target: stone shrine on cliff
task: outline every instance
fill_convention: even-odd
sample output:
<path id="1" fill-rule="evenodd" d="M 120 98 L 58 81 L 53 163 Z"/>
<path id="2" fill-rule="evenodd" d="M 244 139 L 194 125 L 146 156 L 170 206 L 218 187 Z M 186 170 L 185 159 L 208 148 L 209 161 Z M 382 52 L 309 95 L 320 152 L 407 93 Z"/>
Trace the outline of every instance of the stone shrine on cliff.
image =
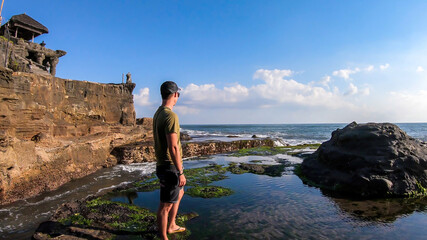
<path id="1" fill-rule="evenodd" d="M 66 52 L 62 50 L 54 50 L 46 48 L 44 42 L 39 44 L 34 42 L 34 38 L 45 33 L 49 32 L 47 28 L 26 14 L 20 14 L 12 17 L 7 23 L 0 27 L 0 32 L 1 36 L 0 43 L 0 65 L 11 69 L 14 71 L 44 74 L 50 74 L 55 76 L 56 72 L 56 68 L 60 57 L 64 56 Z"/>

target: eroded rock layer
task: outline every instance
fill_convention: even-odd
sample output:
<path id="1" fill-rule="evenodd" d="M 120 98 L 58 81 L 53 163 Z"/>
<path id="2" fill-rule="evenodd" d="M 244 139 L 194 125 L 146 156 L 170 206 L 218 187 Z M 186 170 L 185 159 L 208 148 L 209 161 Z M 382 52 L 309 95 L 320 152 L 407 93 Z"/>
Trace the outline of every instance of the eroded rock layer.
<path id="1" fill-rule="evenodd" d="M 135 84 L 102 84 L 83 81 L 66 80 L 47 75 L 39 75 L 27 73 L 13 73 L 9 70 L 0 67 L 0 205 L 20 199 L 24 199 L 38 194 L 42 192 L 52 190 L 73 179 L 82 177 L 94 172 L 100 168 L 114 165 L 118 162 L 110 153 L 114 147 L 143 139 L 145 135 L 150 134 L 150 130 L 141 126 L 135 125 L 135 115 L 132 92 Z"/>

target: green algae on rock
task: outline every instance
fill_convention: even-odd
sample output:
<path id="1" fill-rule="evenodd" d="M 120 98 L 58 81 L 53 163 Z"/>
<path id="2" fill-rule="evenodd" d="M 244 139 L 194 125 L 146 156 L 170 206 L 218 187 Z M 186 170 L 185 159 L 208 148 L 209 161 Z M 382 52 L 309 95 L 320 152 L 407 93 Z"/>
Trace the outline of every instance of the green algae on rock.
<path id="1" fill-rule="evenodd" d="M 219 198 L 224 196 L 228 196 L 234 193 L 231 189 L 218 186 L 196 186 L 198 187 L 193 187 L 187 190 L 186 194 L 193 197 L 210 198 Z"/>
<path id="2" fill-rule="evenodd" d="M 321 145 L 319 144 L 304 144 L 300 145 L 292 146 L 277 147 L 273 147 L 265 146 L 253 148 L 245 149 L 241 149 L 235 153 L 231 154 L 231 156 L 238 157 L 255 155 L 258 156 L 266 156 L 280 154 L 286 154 L 293 155 L 299 153 L 299 152 L 295 150 L 299 150 L 310 149 L 315 150 Z"/>
<path id="3" fill-rule="evenodd" d="M 216 181 L 227 179 L 227 177 L 225 174 L 227 171 L 227 169 L 220 165 L 213 164 L 215 165 L 210 165 L 206 167 L 189 169 L 185 169 L 184 172 L 185 176 L 187 180 L 186 186 L 193 186 L 206 185 Z"/>
<path id="4" fill-rule="evenodd" d="M 50 237 L 65 236 L 69 238 L 85 236 L 90 238 L 101 239 L 113 239 L 127 237 L 139 237 L 143 239 L 157 239 L 156 235 L 157 231 L 156 214 L 146 209 L 137 206 L 119 202 L 113 202 L 100 197 L 96 198 L 90 197 L 84 201 L 77 201 L 65 204 L 59 208 L 49 222 L 42 223 L 34 235 L 36 239 L 49 239 Z M 177 224 L 184 226 L 187 221 L 199 215 L 193 213 L 188 214 L 179 214 L 177 217 Z M 185 233 L 173 235 L 180 239 L 187 239 L 191 231 L 186 231 Z M 102 238 L 94 236 L 94 234 L 103 236 Z M 82 229 L 77 231 L 76 229 Z"/>
<path id="5" fill-rule="evenodd" d="M 231 162 L 227 168 L 227 170 L 233 174 L 239 174 L 248 173 L 248 171 L 246 170 L 242 170 L 244 169 L 240 168 L 240 164 L 234 163 L 236 162 Z"/>
<path id="6" fill-rule="evenodd" d="M 227 166 L 227 170 L 234 174 L 253 173 L 253 174 L 262 175 L 267 175 L 273 177 L 281 176 L 287 166 L 283 164 L 271 165 L 262 164 L 258 164 L 240 163 L 241 164 L 234 163 L 230 163 L 228 167 Z"/>
<path id="7" fill-rule="evenodd" d="M 241 163 L 240 168 L 251 173 L 261 175 L 266 175 L 274 177 L 281 176 L 285 169 L 286 165 L 282 164 L 274 165 L 254 164 L 251 164 Z"/>
<path id="8" fill-rule="evenodd" d="M 227 176 L 224 174 L 227 172 L 227 168 L 223 167 L 224 166 L 214 164 L 206 167 L 197 168 L 189 169 L 185 169 L 184 171 L 187 181 L 186 186 L 195 186 L 206 185 L 216 181 L 227 179 Z M 143 180 L 138 181 L 132 184 L 124 189 L 118 189 L 109 194 L 111 196 L 116 196 L 122 194 L 126 195 L 127 193 L 142 192 L 150 192 L 156 190 L 160 188 L 160 184 L 158 179 L 154 173 L 148 177 Z"/>
<path id="9" fill-rule="evenodd" d="M 150 192 L 160 188 L 160 184 L 159 179 L 156 177 L 154 173 L 149 177 L 150 178 L 140 181 L 136 182 L 134 185 L 136 190 L 140 192 Z"/>

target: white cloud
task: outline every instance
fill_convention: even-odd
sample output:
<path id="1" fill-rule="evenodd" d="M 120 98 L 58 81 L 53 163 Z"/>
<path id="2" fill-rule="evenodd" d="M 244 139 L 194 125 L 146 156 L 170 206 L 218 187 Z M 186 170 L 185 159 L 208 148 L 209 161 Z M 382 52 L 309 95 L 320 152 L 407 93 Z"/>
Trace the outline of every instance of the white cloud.
<path id="1" fill-rule="evenodd" d="M 202 123 L 222 123 L 231 122 L 235 123 L 296 121 L 303 122 L 334 121 L 341 121 L 387 119 L 387 113 L 377 104 L 370 104 L 374 96 L 366 97 L 370 95 L 370 86 L 357 86 L 353 83 L 349 83 L 347 91 L 340 91 L 338 87 L 332 84 L 332 76 L 325 76 L 317 83 L 302 83 L 291 78 L 293 71 L 289 70 L 278 70 L 258 69 L 253 76 L 259 83 L 247 87 L 236 83 L 232 85 L 220 88 L 213 84 L 190 84 L 183 88 L 179 103 L 175 108 L 185 122 Z M 364 68 L 359 70 L 354 69 L 351 71 L 368 71 Z"/>
<path id="2" fill-rule="evenodd" d="M 380 69 L 383 70 L 385 70 L 389 68 L 390 66 L 391 65 L 387 63 L 383 65 L 380 65 Z"/>
<path id="3" fill-rule="evenodd" d="M 324 77 L 323 77 L 321 81 L 319 83 L 324 86 L 328 88 L 329 90 L 329 83 L 331 82 L 331 78 L 330 76 L 326 76 Z"/>
<path id="4" fill-rule="evenodd" d="M 347 79 L 345 80 L 350 79 L 350 75 L 357 73 L 361 71 L 359 68 L 354 68 L 356 69 L 345 69 L 337 70 L 332 73 L 334 77 L 335 76 L 340 77 L 345 79 Z"/>
<path id="5" fill-rule="evenodd" d="M 371 65 L 367 67 L 366 66 L 365 71 L 370 72 L 374 70 L 374 66 L 372 65 Z"/>
<path id="6" fill-rule="evenodd" d="M 143 88 L 141 89 L 140 89 L 138 94 L 134 94 L 134 100 L 136 105 L 141 106 L 151 106 L 152 104 L 149 100 L 149 88 Z"/>
<path id="7" fill-rule="evenodd" d="M 227 103 L 234 103 L 241 102 L 245 100 L 249 94 L 249 90 L 245 87 L 239 84 L 229 87 L 224 87 L 223 89 L 219 89 L 213 84 L 195 85 L 197 84 L 190 84 L 182 90 L 182 100 L 184 104 L 196 106 L 214 106 L 212 105 L 223 106 Z"/>
<path id="8" fill-rule="evenodd" d="M 416 72 L 424 72 L 425 71 L 423 67 L 422 66 L 418 66 L 416 70 Z"/>
<path id="9" fill-rule="evenodd" d="M 352 108 L 355 106 L 345 100 L 339 90 L 335 86 L 330 92 L 328 84 L 331 80 L 330 76 L 327 76 L 322 79 L 322 84 L 328 89 L 310 84 L 300 83 L 292 79 L 285 79 L 294 73 L 290 70 L 275 70 L 260 69 L 254 73 L 253 78 L 263 81 L 263 83 L 252 86 L 248 88 L 237 83 L 231 86 L 225 87 L 221 89 L 212 84 L 206 84 L 202 85 L 190 84 L 183 89 L 180 103 L 178 109 L 181 113 L 186 114 L 196 113 L 205 108 L 218 108 L 239 109 L 246 108 L 263 109 L 287 105 L 311 107 L 316 106 L 331 109 L 336 109 L 342 107 L 347 107 Z"/>
<path id="10" fill-rule="evenodd" d="M 406 121 L 410 122 L 417 121 L 425 121 L 427 118 L 427 101 L 424 100 L 427 99 L 427 90 L 420 90 L 415 92 L 404 92 L 406 91 L 398 92 L 391 92 L 385 102 L 381 110 L 387 112 L 392 117 L 398 120 L 395 121 Z"/>
<path id="11" fill-rule="evenodd" d="M 370 95 L 370 88 L 367 87 L 365 88 L 360 91 L 362 95 L 366 96 Z"/>
<path id="12" fill-rule="evenodd" d="M 352 105 L 342 100 L 340 96 L 334 92 L 328 91 L 321 87 L 314 87 L 309 84 L 303 84 L 291 79 L 284 79 L 284 77 L 291 75 L 292 71 L 288 70 L 269 70 L 261 69 L 254 74 L 254 78 L 263 80 L 265 83 L 254 86 L 250 89 L 251 95 L 260 100 L 269 100 L 278 104 L 295 104 L 303 106 L 321 106 L 329 108 L 335 108 Z"/>
<path id="13" fill-rule="evenodd" d="M 347 95 L 345 96 L 349 95 L 354 95 L 358 93 L 358 89 L 354 84 L 350 83 L 348 91 L 343 95 Z"/>
<path id="14" fill-rule="evenodd" d="M 175 111 L 179 114 L 187 115 L 192 114 L 197 114 L 201 111 L 199 109 L 193 108 L 186 106 L 178 105 L 174 107 L 174 111 Z"/>
<path id="15" fill-rule="evenodd" d="M 261 79 L 265 81 L 269 84 L 274 84 L 274 82 L 278 82 L 276 81 L 285 78 L 283 77 L 288 77 L 292 75 L 293 72 L 290 70 L 280 70 L 276 69 L 272 70 L 260 69 L 256 71 L 253 77 L 255 79 Z"/>

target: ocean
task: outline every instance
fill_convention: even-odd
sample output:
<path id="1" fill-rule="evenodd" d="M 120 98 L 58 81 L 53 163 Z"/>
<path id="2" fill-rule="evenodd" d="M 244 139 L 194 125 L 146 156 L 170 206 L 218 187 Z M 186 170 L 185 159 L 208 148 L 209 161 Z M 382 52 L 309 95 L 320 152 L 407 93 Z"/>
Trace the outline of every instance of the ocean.
<path id="1" fill-rule="evenodd" d="M 229 175 L 230 178 L 218 184 L 230 187 L 236 191 L 236 195 L 215 200 L 195 199 L 187 196 L 183 201 L 182 211 L 196 211 L 203 215 L 188 226 L 193 232 L 192 239 L 209 239 L 217 233 L 222 233 L 224 237 L 211 239 L 232 239 L 236 237 L 246 239 L 321 238 L 357 238 L 361 235 L 365 238 L 388 239 L 403 235 L 409 236 L 413 239 L 422 239 L 427 232 L 426 225 L 419 226 L 418 221 L 427 221 L 427 209 L 424 204 L 411 211 L 402 211 L 401 215 L 393 216 L 394 221 L 373 221 L 355 218 L 347 207 L 356 204 L 372 204 L 336 199 L 324 194 L 321 190 L 304 185 L 300 179 L 290 171 L 281 177 L 275 178 L 250 174 L 238 175 Z M 39 196 L 4 206 L 0 210 L 0 239 L 29 239 L 39 224 L 47 220 L 61 204 L 114 188 L 139 179 L 154 172 L 155 163 L 141 163 L 143 164 L 120 165 L 101 170 L 91 175 L 68 183 L 56 190 Z M 187 125 L 183 124 L 180 131 L 188 133 L 195 141 L 206 141 L 213 140 L 230 141 L 242 139 L 250 139 L 254 136 L 274 138 L 277 146 L 311 143 L 322 143 L 330 138 L 332 131 L 346 126 L 346 124 L 281 124 L 267 125 L 263 124 L 243 125 Z M 295 157 L 291 159 L 287 156 L 253 156 L 238 158 L 225 155 L 216 155 L 206 159 L 193 159 L 183 162 L 186 168 L 198 167 L 214 163 L 219 164 L 257 160 L 274 163 L 278 157 L 295 164 L 303 160 Z M 397 125 L 411 136 L 421 141 L 427 141 L 427 123 L 398 123 Z M 158 203 L 158 191 L 147 193 L 139 193 L 134 204 L 156 210 Z M 251 228 L 244 231 L 253 231 L 250 236 L 238 231 L 240 224 L 249 222 Z M 391 202 L 406 210 L 406 204 Z M 388 234 L 381 237 L 377 233 L 385 230 Z M 385 208 L 392 203 L 387 202 L 378 206 Z M 216 210 L 219 206 L 227 206 L 218 213 Z M 209 234 L 202 229 L 212 228 Z M 229 227 L 223 225 L 225 221 L 229 221 Z M 259 219 L 251 220 L 256 215 Z M 265 205 L 259 205 L 262 201 Z"/>
<path id="2" fill-rule="evenodd" d="M 321 143 L 330 139 L 332 132 L 337 129 L 345 127 L 348 124 L 247 124 L 243 125 L 238 124 L 234 125 L 181 125 L 181 131 L 187 133 L 192 137 L 194 141 L 219 140 L 224 141 L 232 141 L 237 139 L 250 139 L 253 135 L 264 138 L 269 137 L 277 140 L 276 143 L 279 147 L 286 144 L 293 145 L 316 143 Z M 421 141 L 427 141 L 427 123 L 395 123 L 398 126 L 410 136 Z"/>

